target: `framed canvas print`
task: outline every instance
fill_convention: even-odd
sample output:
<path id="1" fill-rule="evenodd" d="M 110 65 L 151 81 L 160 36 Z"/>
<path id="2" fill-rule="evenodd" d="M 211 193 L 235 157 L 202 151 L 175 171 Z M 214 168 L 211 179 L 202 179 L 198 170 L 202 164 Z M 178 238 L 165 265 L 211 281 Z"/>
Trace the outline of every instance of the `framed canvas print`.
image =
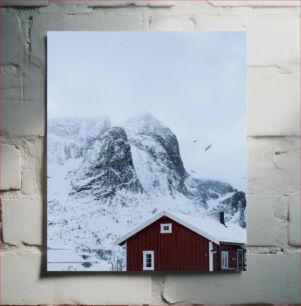
<path id="1" fill-rule="evenodd" d="M 47 134 L 47 271 L 131 271 L 150 272 L 154 271 L 201 272 L 238 272 L 246 270 L 246 215 L 245 182 L 246 178 L 245 147 L 245 34 L 241 32 L 47 32 L 47 81 L 48 85 Z"/>

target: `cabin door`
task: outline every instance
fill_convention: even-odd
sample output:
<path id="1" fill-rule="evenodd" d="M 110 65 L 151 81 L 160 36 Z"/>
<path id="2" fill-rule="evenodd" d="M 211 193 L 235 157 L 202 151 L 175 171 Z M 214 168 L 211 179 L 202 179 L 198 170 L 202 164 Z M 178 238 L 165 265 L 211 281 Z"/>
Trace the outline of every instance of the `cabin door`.
<path id="1" fill-rule="evenodd" d="M 243 249 L 238 249 L 237 252 L 237 269 L 238 271 L 242 271 L 243 269 L 243 264 L 244 262 L 243 255 L 244 257 L 243 253 Z"/>

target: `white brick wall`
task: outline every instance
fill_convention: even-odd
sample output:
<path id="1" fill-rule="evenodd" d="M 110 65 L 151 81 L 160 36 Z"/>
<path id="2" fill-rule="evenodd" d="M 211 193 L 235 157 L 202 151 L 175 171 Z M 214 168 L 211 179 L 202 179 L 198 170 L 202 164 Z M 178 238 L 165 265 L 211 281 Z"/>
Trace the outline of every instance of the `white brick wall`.
<path id="1" fill-rule="evenodd" d="M 248 148 L 248 159 L 247 188 L 249 194 L 259 195 L 263 194 L 276 195 L 278 196 L 294 194 L 299 192 L 300 176 L 300 171 L 298 171 L 300 164 L 300 142 L 299 137 L 287 137 L 289 136 L 273 137 L 249 137 L 247 146 Z"/>
<path id="2" fill-rule="evenodd" d="M 54 274 L 46 276 L 41 275 L 42 255 L 40 251 L 36 248 L 28 248 L 28 250 L 22 251 L 9 251 L 5 252 L 2 258 L 2 278 L 4 281 L 2 287 L 2 298 L 4 303 L 11 304 L 111 304 L 120 304 L 124 303 L 139 304 L 149 301 L 150 291 L 150 277 L 143 275 L 139 275 L 123 276 L 125 275 L 93 274 L 89 275 L 85 274 L 70 275 L 66 274 L 60 275 Z"/>
<path id="3" fill-rule="evenodd" d="M 2 200 L 3 218 L 3 243 L 21 248 L 28 245 L 37 245 L 41 246 L 43 241 L 42 237 L 43 233 L 42 220 L 43 222 L 43 211 L 45 217 L 46 209 L 46 203 L 43 207 L 42 199 L 28 199 L 6 199 Z"/>
<path id="4" fill-rule="evenodd" d="M 239 274 L 224 274 L 222 277 L 218 274 L 203 275 L 193 274 L 187 274 L 181 277 L 177 275 L 168 275 L 165 280 L 163 294 L 164 299 L 170 303 L 207 303 L 216 304 L 239 303 L 261 303 L 264 301 L 271 303 L 296 303 L 299 299 L 299 272 L 295 270 L 299 263 L 300 258 L 299 254 L 276 254 L 272 255 L 266 254 L 256 254 L 250 253 L 248 256 L 248 272 Z"/>
<path id="5" fill-rule="evenodd" d="M 2 60 L 0 69 L 2 82 L 2 134 L 0 147 L 1 169 L 3 248 L 1 255 L 1 304 L 72 304 L 181 303 L 299 303 L 300 271 L 300 119 L 300 12 L 299 1 L 151 1 L 117 1 L 77 0 L 67 2 L 42 0 L 1 0 L 4 35 Z M 247 31 L 247 129 L 248 171 L 247 175 L 248 225 L 248 271 L 240 274 L 193 274 L 117 275 L 101 274 L 61 275 L 44 273 L 42 257 L 46 252 L 46 203 L 45 115 L 46 105 L 45 92 L 46 32 L 52 30 L 88 30 L 215 31 Z M 238 288 L 234 295 L 233 288 Z"/>
<path id="6" fill-rule="evenodd" d="M 290 65 L 280 66 L 274 65 L 267 67 L 262 67 L 252 66 L 248 69 L 248 73 L 247 77 L 249 82 L 248 91 L 248 135 L 298 135 L 300 128 L 299 116 L 300 110 L 300 81 L 298 76 L 299 72 L 299 65 Z"/>

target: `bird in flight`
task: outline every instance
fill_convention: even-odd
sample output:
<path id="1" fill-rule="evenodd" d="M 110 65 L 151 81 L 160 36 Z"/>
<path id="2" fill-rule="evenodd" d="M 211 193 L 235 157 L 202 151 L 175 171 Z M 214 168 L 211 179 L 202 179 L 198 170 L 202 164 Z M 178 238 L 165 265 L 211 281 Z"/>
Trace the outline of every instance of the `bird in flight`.
<path id="1" fill-rule="evenodd" d="M 196 173 L 196 171 L 192 170 L 191 171 L 192 173 Z"/>
<path id="2" fill-rule="evenodd" d="M 205 151 L 207 151 L 212 148 L 212 145 L 208 145 L 205 149 Z"/>
<path id="3" fill-rule="evenodd" d="M 196 138 L 195 140 L 193 140 L 194 143 L 198 141 Z"/>

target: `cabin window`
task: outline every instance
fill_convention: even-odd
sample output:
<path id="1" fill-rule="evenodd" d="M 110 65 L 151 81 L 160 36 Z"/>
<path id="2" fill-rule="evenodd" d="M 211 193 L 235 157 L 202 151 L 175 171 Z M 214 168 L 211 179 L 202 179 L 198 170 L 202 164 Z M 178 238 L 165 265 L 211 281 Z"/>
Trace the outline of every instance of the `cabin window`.
<path id="1" fill-rule="evenodd" d="M 143 251 L 143 270 L 154 270 L 154 251 Z"/>
<path id="2" fill-rule="evenodd" d="M 222 251 L 221 254 L 221 268 L 224 269 L 228 269 L 229 267 L 229 260 L 228 251 Z"/>
<path id="3" fill-rule="evenodd" d="M 172 233 L 172 224 L 170 223 L 166 223 L 164 224 L 160 224 L 160 233 L 164 233 L 162 234 L 168 233 Z"/>

